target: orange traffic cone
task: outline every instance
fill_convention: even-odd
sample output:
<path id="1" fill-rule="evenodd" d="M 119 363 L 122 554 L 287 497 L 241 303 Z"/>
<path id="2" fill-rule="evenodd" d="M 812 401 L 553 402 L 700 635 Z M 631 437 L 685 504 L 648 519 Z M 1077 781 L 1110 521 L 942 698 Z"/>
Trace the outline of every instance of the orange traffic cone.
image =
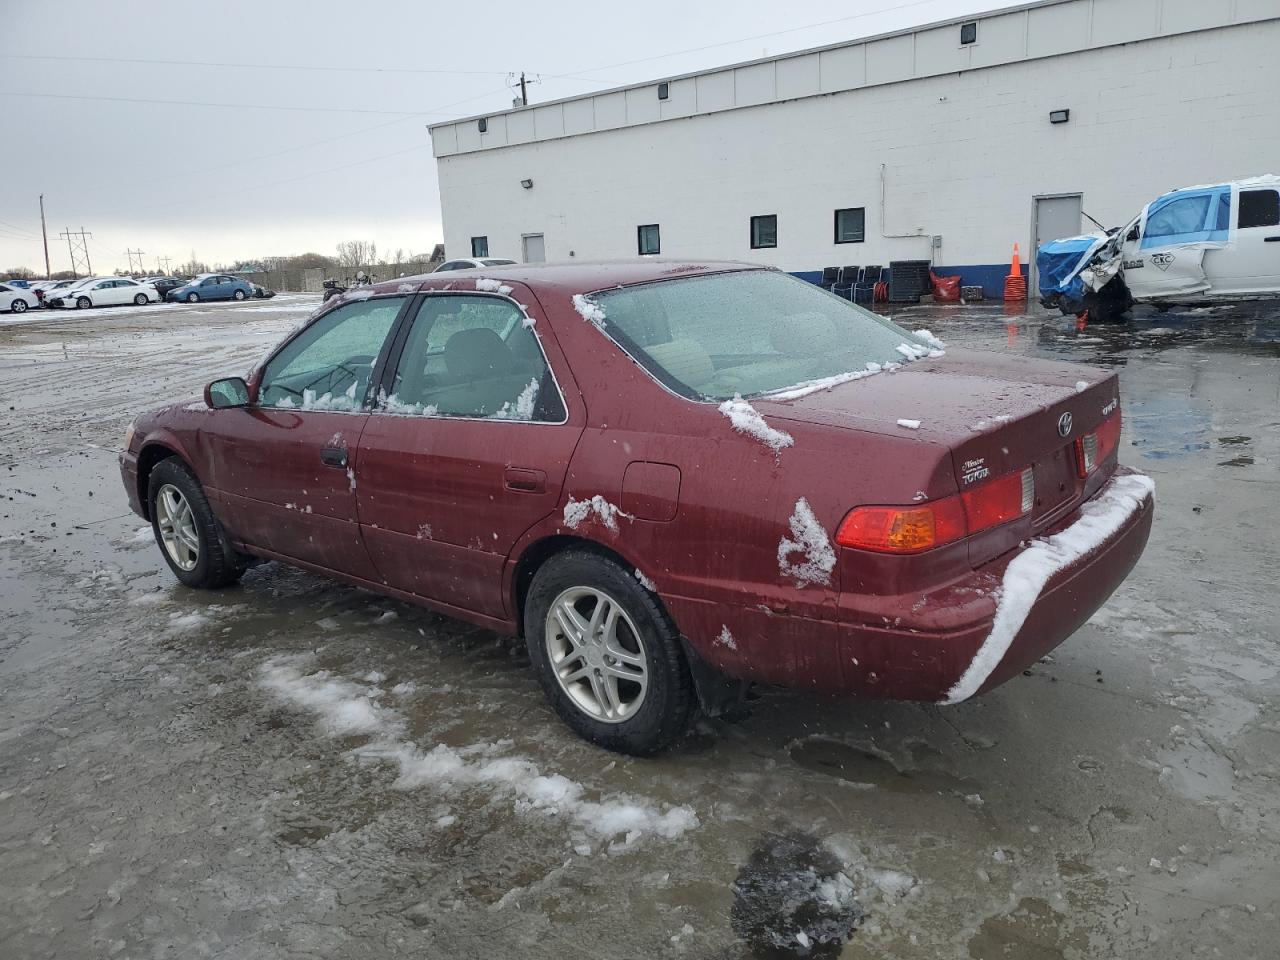
<path id="1" fill-rule="evenodd" d="M 1013 253 L 1010 274 L 1005 278 L 1004 297 L 1005 301 L 1025 301 L 1027 297 L 1027 290 L 1026 281 L 1022 274 L 1019 253 L 1019 246 L 1016 242 L 1013 246 Z"/>

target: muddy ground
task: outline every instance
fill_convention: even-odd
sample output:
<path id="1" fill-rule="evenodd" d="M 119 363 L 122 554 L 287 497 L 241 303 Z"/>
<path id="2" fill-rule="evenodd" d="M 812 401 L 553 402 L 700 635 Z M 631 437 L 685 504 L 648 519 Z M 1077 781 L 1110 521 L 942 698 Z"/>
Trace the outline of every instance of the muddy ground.
<path id="1" fill-rule="evenodd" d="M 1156 476 L 1158 514 L 1148 553 L 1114 599 L 1047 661 L 988 696 L 959 706 L 842 702 L 768 691 L 739 722 L 703 722 L 674 750 L 651 760 L 610 756 L 575 739 L 544 704 L 519 643 L 273 563 L 251 570 L 239 587 L 210 595 L 177 586 L 139 519 L 126 510 L 115 454 L 134 413 L 251 365 L 316 299 L 285 295 L 267 303 L 103 309 L 0 324 L 0 950 L 5 958 L 802 957 L 812 933 L 855 928 L 844 958 L 1274 957 L 1280 930 L 1280 610 L 1275 574 L 1280 565 L 1280 309 L 1273 306 L 1144 314 L 1121 326 L 1083 329 L 1058 316 L 1006 314 L 1000 306 L 916 307 L 894 314 L 953 343 L 1120 368 L 1125 419 L 1122 459 Z"/>

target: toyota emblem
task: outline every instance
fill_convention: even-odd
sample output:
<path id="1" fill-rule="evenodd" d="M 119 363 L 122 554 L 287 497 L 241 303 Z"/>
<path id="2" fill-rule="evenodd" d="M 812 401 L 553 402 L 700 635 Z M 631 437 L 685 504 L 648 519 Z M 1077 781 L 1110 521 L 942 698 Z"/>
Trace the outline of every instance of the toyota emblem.
<path id="1" fill-rule="evenodd" d="M 1072 432 L 1073 420 L 1071 412 L 1067 412 L 1062 414 L 1058 421 L 1058 431 L 1061 437 L 1066 437 Z"/>

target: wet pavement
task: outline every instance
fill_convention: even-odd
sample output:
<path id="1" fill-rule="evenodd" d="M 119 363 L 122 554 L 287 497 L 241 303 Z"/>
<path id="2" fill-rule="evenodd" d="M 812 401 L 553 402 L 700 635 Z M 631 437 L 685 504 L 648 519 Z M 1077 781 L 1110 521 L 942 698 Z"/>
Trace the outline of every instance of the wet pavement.
<path id="1" fill-rule="evenodd" d="M 1125 421 L 1121 458 L 1157 478 L 1157 517 L 1148 552 L 1115 597 L 1052 657 L 988 696 L 955 707 L 827 700 L 769 691 L 737 722 L 705 721 L 669 753 L 648 760 L 610 756 L 575 739 L 546 705 L 517 642 L 272 563 L 251 570 L 236 589 L 202 594 L 177 585 L 122 495 L 114 455 L 134 413 L 248 367 L 317 301 L 284 295 L 264 304 L 103 309 L 0 325 L 0 950 L 2 958 L 753 957 L 1181 958 L 1273 956 L 1280 924 L 1280 603 L 1275 586 L 1280 560 L 1280 306 L 1142 313 L 1124 325 L 1079 329 L 1071 318 L 1007 314 L 1001 306 L 911 307 L 894 315 L 953 344 L 1118 367 Z"/>

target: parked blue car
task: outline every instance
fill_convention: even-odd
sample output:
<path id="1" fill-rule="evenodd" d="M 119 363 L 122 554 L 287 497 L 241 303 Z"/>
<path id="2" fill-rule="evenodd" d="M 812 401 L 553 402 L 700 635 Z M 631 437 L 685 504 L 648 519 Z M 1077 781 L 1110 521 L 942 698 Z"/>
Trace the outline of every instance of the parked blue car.
<path id="1" fill-rule="evenodd" d="M 184 301 L 192 303 L 203 301 L 224 300 L 234 299 L 238 301 L 247 299 L 253 295 L 253 286 L 245 280 L 224 275 L 212 274 L 198 275 L 185 284 L 170 291 L 167 298 L 171 301 Z"/>

